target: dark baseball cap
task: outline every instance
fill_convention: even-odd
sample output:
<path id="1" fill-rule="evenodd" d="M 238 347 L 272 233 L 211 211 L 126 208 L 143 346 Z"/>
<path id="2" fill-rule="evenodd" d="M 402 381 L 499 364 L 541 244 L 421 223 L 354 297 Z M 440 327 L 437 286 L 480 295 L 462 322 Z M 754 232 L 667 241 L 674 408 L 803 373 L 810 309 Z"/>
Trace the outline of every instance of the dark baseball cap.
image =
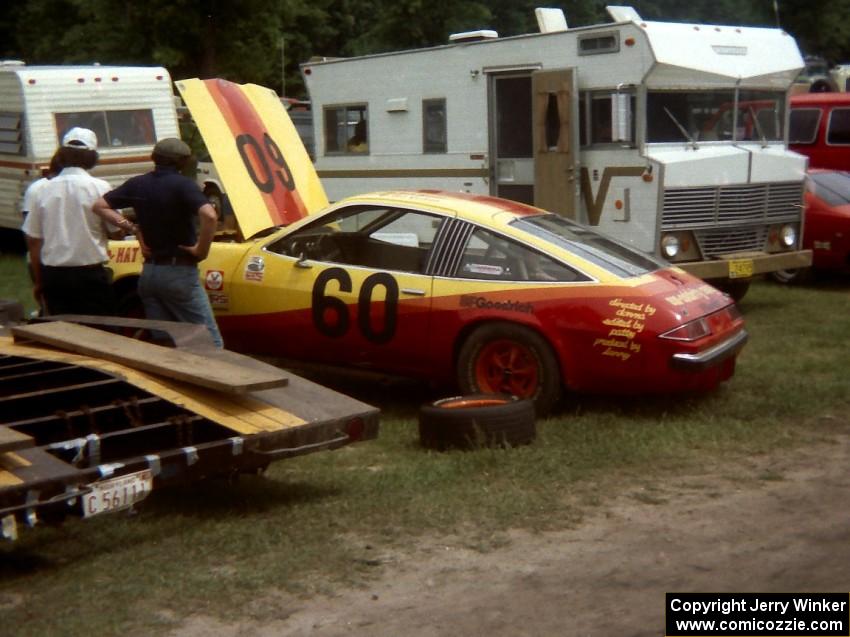
<path id="1" fill-rule="evenodd" d="M 192 152 L 189 146 L 184 142 L 176 138 L 166 138 L 157 142 L 153 150 L 155 154 L 165 157 L 180 158 L 191 156 Z"/>

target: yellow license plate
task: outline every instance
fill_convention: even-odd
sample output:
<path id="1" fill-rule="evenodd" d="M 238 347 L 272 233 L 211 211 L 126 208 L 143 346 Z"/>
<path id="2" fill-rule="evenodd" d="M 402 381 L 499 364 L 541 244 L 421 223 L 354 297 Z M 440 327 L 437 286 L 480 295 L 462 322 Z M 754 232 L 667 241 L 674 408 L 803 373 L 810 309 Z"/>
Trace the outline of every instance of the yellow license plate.
<path id="1" fill-rule="evenodd" d="M 729 261 L 729 277 L 733 279 L 736 278 L 748 278 L 753 276 L 753 261 L 750 259 L 738 259 Z"/>

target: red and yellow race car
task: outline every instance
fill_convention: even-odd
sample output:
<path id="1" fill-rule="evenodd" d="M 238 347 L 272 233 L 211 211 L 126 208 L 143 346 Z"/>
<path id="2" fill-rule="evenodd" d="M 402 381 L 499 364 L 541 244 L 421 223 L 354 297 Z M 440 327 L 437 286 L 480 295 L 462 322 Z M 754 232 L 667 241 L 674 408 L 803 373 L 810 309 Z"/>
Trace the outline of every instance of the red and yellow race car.
<path id="1" fill-rule="evenodd" d="M 455 384 L 464 392 L 503 392 L 534 399 L 540 414 L 550 410 L 564 390 L 621 393 L 709 390 L 733 374 L 736 357 L 747 338 L 743 319 L 730 298 L 704 282 L 564 218 L 530 206 L 494 198 L 424 190 L 370 193 L 327 205 L 305 152 L 290 148 L 295 130 L 273 131 L 280 124 L 266 115 L 267 97 L 235 84 L 197 80 L 179 84 L 187 102 L 219 101 L 224 92 L 242 105 L 219 117 L 238 141 L 241 134 L 266 141 L 227 148 L 231 138 L 220 133 L 206 138 L 242 228 L 255 234 L 248 240 L 215 243 L 200 272 L 228 349 L 330 365 L 363 368 Z M 115 242 L 111 247 L 115 282 L 123 294 L 130 294 L 143 259 L 135 242 Z M 268 188 L 252 201 L 241 195 L 252 182 Z M 245 113 L 253 113 L 248 134 L 238 131 Z M 228 164 L 242 179 L 227 184 Z M 294 186 L 273 200 L 274 189 Z M 287 214 L 299 219 L 281 228 Z M 195 115 L 202 133 L 207 122 Z M 284 178 L 275 179 L 275 164 Z"/>

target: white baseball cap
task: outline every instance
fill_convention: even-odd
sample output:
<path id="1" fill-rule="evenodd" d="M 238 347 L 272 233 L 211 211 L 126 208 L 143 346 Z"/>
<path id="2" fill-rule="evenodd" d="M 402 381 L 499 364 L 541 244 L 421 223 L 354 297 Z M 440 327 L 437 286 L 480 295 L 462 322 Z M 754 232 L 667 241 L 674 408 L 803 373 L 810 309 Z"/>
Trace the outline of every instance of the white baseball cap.
<path id="1" fill-rule="evenodd" d="M 62 141 L 62 146 L 69 147 L 83 148 L 89 150 L 96 150 L 97 146 L 97 136 L 92 130 L 80 127 L 74 127 L 65 134 Z"/>

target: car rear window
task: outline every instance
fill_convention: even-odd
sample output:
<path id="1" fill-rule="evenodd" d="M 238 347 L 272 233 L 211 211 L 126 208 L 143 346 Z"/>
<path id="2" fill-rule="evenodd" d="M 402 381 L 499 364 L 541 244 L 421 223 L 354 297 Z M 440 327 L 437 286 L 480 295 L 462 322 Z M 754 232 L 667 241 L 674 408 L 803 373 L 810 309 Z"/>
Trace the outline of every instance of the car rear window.
<path id="1" fill-rule="evenodd" d="M 831 206 L 836 206 L 850 204 L 850 173 L 844 172 L 826 172 L 822 173 L 813 173 L 808 176 L 807 189 Z"/>
<path id="2" fill-rule="evenodd" d="M 517 219 L 510 224 L 569 251 L 617 276 L 626 278 L 645 274 L 667 266 L 664 263 L 634 249 L 554 214 L 544 214 L 536 216 Z"/>

